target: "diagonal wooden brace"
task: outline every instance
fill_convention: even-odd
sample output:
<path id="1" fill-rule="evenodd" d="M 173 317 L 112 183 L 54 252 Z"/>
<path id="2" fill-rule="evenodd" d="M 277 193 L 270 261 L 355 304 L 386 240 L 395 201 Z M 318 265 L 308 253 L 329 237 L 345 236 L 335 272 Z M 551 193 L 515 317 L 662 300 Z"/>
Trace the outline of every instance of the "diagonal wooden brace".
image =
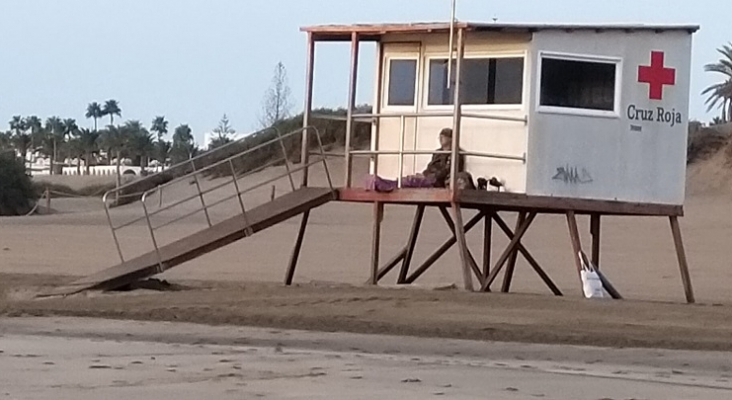
<path id="1" fill-rule="evenodd" d="M 418 205 L 409 238 L 406 246 L 401 269 L 397 281 L 398 284 L 404 284 L 406 280 L 413 256 L 418 236 L 424 216 L 425 209 L 425 205 Z"/>
<path id="2" fill-rule="evenodd" d="M 563 295 L 559 288 L 554 283 L 548 275 L 540 266 L 536 260 L 519 240 L 517 247 L 518 251 L 522 254 L 530 265 L 554 294 L 558 297 Z M 497 224 L 511 241 L 515 236 L 506 223 L 497 213 L 493 213 L 493 218 Z"/>
<path id="3" fill-rule="evenodd" d="M 467 260 L 469 266 L 473 272 L 480 283 L 482 284 L 485 279 L 484 275 L 482 274 L 476 261 L 470 250 L 466 246 Z M 443 217 L 452 233 L 455 238 L 455 234 L 456 236 L 455 224 L 449 213 L 445 207 L 440 207 L 440 211 Z"/>
<path id="4" fill-rule="evenodd" d="M 506 248 L 497 261 L 494 267 L 489 275 L 483 283 L 481 289 L 483 291 L 487 291 L 511 255 L 516 249 L 522 238 L 536 217 L 536 212 L 530 212 L 523 224 L 519 226 L 514 236 L 511 240 Z"/>
<path id="5" fill-rule="evenodd" d="M 407 247 L 404 247 L 391 259 L 381 268 L 378 271 L 377 276 L 377 280 L 380 280 L 399 264 L 399 263 L 403 261 L 406 255 L 407 251 Z"/>
<path id="6" fill-rule="evenodd" d="M 410 275 L 406 278 L 405 284 L 411 284 L 425 272 L 457 242 L 457 238 L 454 234 L 450 239 L 447 240 L 431 255 Z M 485 215 L 483 212 L 480 212 L 466 223 L 464 227 L 465 232 L 468 233 L 474 226 L 478 224 Z"/>

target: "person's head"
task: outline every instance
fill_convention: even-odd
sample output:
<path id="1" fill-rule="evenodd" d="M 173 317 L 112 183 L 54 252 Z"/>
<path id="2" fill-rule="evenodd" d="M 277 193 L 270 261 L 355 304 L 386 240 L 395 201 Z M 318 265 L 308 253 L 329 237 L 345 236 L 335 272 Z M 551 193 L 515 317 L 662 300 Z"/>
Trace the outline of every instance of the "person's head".
<path id="1" fill-rule="evenodd" d="M 443 129 L 442 129 L 439 135 L 440 146 L 444 149 L 448 149 L 451 148 L 452 144 L 452 136 L 453 132 L 451 128 L 445 128 Z"/>

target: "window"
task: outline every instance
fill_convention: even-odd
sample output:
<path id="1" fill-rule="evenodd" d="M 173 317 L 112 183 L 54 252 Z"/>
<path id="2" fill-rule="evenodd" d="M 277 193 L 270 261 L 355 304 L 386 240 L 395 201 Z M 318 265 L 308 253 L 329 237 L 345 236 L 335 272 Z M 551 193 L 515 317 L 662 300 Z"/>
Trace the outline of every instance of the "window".
<path id="1" fill-rule="evenodd" d="M 390 106 L 413 106 L 415 102 L 417 67 L 417 60 L 413 59 L 391 59 L 389 63 L 389 76 L 388 97 L 387 104 Z"/>
<path id="2" fill-rule="evenodd" d="M 470 105 L 522 104 L 524 61 L 520 56 L 512 58 L 467 58 L 463 60 L 461 95 L 463 104 Z M 454 100 L 453 87 L 447 88 L 447 59 L 431 59 L 429 65 L 429 80 L 428 105 L 452 105 Z M 455 81 L 455 60 L 453 60 L 451 83 Z"/>
<path id="3" fill-rule="evenodd" d="M 613 62 L 583 61 L 543 57 L 542 61 L 540 105 L 554 107 L 603 111 L 615 111 L 617 65 Z"/>

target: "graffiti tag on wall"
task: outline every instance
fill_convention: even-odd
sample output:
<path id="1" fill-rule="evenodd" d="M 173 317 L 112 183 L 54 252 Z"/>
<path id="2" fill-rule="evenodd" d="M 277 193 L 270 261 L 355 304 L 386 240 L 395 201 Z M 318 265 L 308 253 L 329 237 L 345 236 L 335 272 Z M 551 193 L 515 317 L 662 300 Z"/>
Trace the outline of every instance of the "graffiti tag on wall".
<path id="1" fill-rule="evenodd" d="M 574 167 L 568 166 L 559 167 L 556 169 L 556 173 L 551 179 L 556 180 L 562 181 L 567 184 L 587 184 L 593 182 L 593 179 L 589 172 L 584 168 Z"/>

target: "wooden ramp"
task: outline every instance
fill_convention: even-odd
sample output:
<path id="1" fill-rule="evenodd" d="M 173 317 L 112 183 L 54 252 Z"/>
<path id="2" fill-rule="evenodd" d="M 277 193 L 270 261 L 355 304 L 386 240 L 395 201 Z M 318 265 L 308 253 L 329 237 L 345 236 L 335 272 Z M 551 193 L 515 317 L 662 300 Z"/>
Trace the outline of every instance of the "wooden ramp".
<path id="1" fill-rule="evenodd" d="M 190 260 L 220 248 L 245 237 L 249 234 L 258 232 L 333 200 L 335 196 L 331 189 L 304 187 L 249 210 L 246 215 L 247 223 L 241 214 L 216 224 L 211 227 L 159 248 L 162 267 L 156 252 L 152 251 L 113 267 L 104 270 L 42 295 L 49 296 L 68 295 L 91 289 L 100 290 L 115 289 L 162 272 Z"/>

